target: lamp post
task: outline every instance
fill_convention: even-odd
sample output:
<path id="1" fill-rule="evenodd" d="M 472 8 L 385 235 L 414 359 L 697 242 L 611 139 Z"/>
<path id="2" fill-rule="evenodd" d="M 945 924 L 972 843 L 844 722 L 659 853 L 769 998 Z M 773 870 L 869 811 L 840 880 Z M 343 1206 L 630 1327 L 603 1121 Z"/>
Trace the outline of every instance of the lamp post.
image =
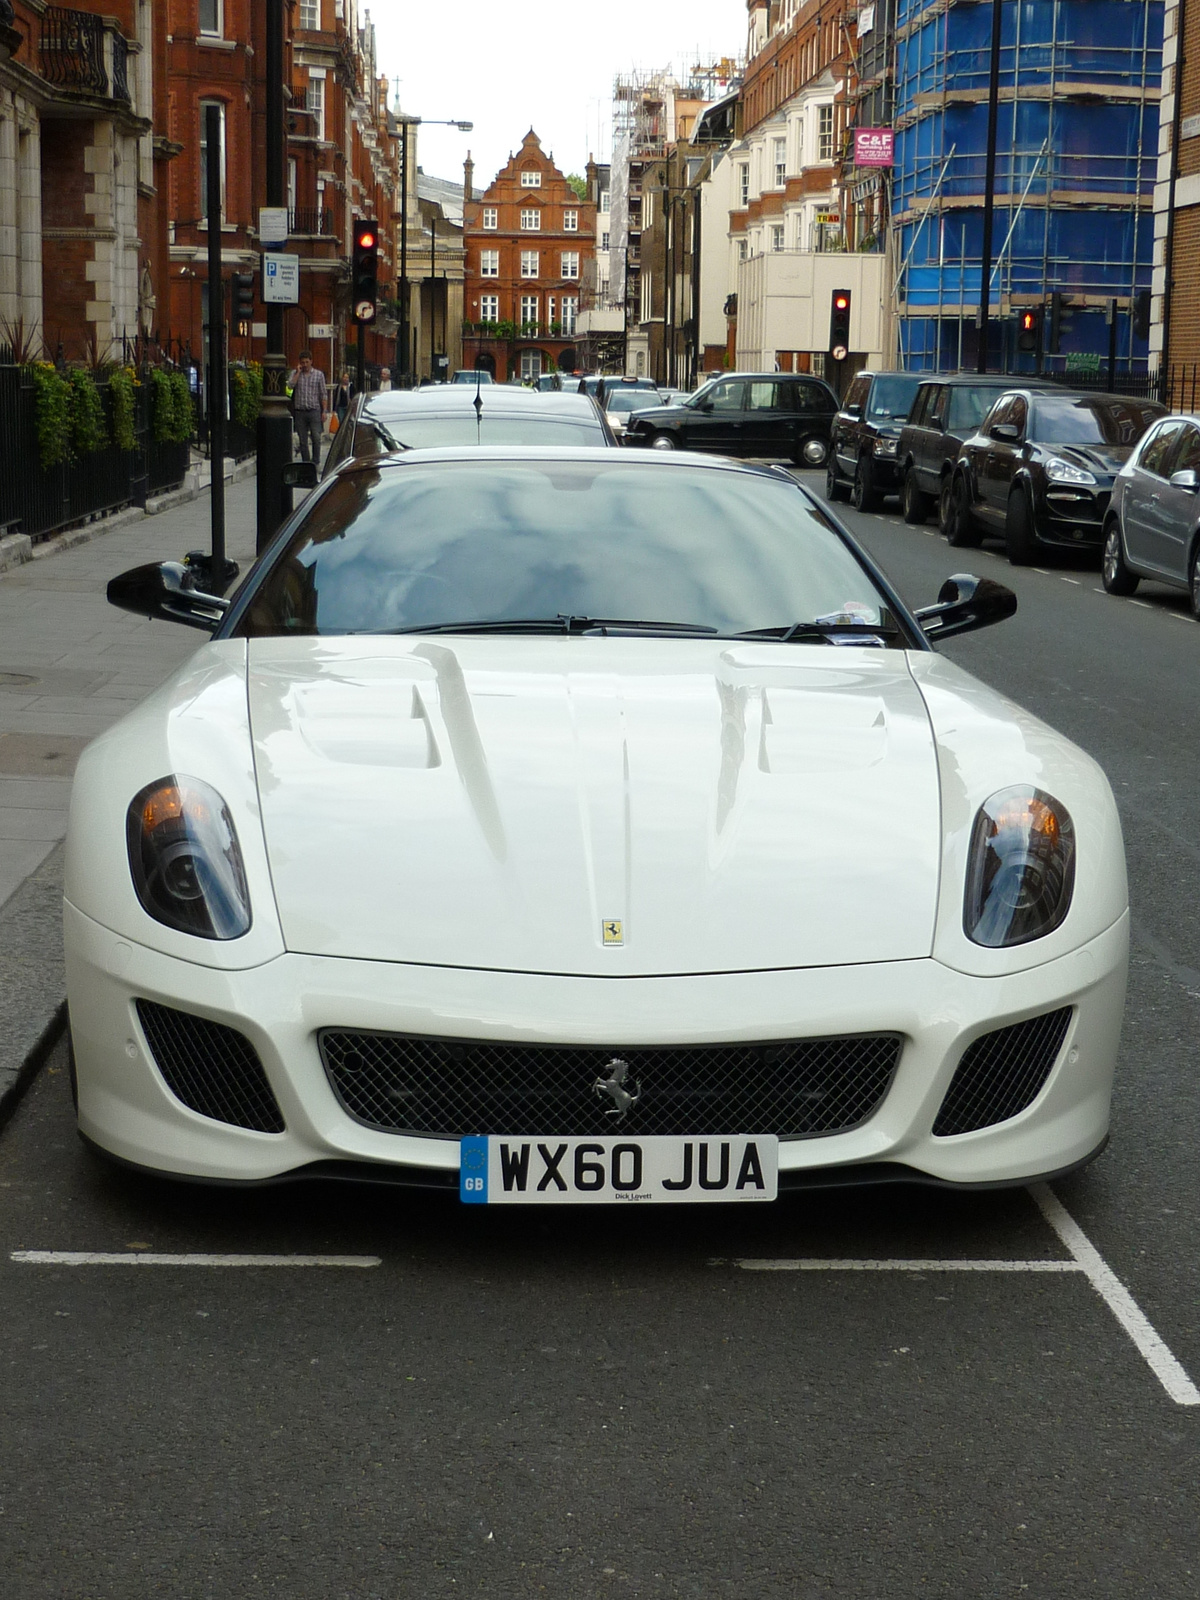
<path id="1" fill-rule="evenodd" d="M 411 383 L 411 350 L 407 248 L 409 128 L 423 124 L 455 127 L 464 133 L 473 131 L 474 122 L 457 119 L 428 119 L 397 112 L 401 133 L 401 165 L 400 176 L 401 198 L 400 270 L 399 275 L 400 329 L 397 339 L 396 365 L 399 387 L 409 387 Z"/>

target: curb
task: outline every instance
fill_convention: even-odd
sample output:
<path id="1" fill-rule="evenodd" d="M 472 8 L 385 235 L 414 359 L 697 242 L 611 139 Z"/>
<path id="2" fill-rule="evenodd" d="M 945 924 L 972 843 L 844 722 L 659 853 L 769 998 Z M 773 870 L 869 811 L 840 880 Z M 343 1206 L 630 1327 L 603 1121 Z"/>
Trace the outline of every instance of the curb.
<path id="1" fill-rule="evenodd" d="M 11 1120 L 26 1092 L 31 1086 L 48 1057 L 67 1031 L 67 1003 L 64 998 L 58 1005 L 18 1067 L 16 1073 L 0 1091 L 0 1131 Z"/>
<path id="2" fill-rule="evenodd" d="M 0 1128 L 9 1120 L 46 1059 L 66 1030 L 65 977 L 62 934 L 62 917 L 64 845 L 60 842 L 0 908 L 0 950 L 4 950 L 3 984 L 0 988 Z"/>

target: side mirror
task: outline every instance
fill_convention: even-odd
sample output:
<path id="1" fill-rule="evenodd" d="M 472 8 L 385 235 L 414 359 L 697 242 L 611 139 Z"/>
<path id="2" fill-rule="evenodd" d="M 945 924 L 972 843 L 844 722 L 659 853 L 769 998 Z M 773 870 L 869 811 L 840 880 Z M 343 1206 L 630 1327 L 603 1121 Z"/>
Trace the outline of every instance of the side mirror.
<path id="1" fill-rule="evenodd" d="M 225 598 L 203 592 L 193 586 L 195 576 L 182 563 L 164 562 L 137 567 L 110 580 L 106 592 L 108 601 L 121 609 L 154 619 L 179 622 L 212 633 L 223 619 L 229 605 Z"/>
<path id="2" fill-rule="evenodd" d="M 714 410 L 714 402 L 711 400 L 705 400 L 696 408 L 706 415 Z"/>
<path id="3" fill-rule="evenodd" d="M 1195 469 L 1188 468 L 1172 473 L 1169 482 L 1171 486 L 1194 493 L 1200 490 L 1200 476 Z"/>
<path id="4" fill-rule="evenodd" d="M 969 574 L 958 574 L 947 579 L 940 589 L 937 604 L 918 609 L 914 614 L 925 634 L 931 638 L 944 638 L 989 626 L 1012 616 L 1017 611 L 1017 597 L 1009 588 L 989 579 L 981 579 Z"/>
<path id="5" fill-rule="evenodd" d="M 1020 430 L 1017 425 L 1010 423 L 997 423 L 990 431 L 991 437 L 997 440 L 1014 443 L 1020 441 Z"/>
<path id="6" fill-rule="evenodd" d="M 863 414 L 863 408 L 861 404 L 857 403 L 847 404 L 844 409 L 847 415 L 858 420 Z"/>
<path id="7" fill-rule="evenodd" d="M 315 462 L 301 462 L 288 463 L 282 470 L 282 482 L 284 486 L 310 489 L 316 487 L 318 480 L 318 468 Z"/>

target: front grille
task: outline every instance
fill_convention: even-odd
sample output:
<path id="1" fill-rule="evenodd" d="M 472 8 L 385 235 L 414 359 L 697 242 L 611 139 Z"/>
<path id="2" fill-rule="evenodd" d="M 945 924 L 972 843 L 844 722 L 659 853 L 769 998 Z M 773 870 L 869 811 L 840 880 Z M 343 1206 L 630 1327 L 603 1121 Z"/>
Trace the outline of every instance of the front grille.
<path id="1" fill-rule="evenodd" d="M 875 1113 L 890 1084 L 903 1042 L 898 1034 L 879 1034 L 748 1044 L 615 1048 L 448 1040 L 392 1034 L 326 1030 L 318 1038 L 327 1077 L 343 1108 L 357 1121 L 381 1130 L 450 1138 L 488 1134 L 552 1134 L 571 1137 L 619 1133 L 697 1135 L 737 1132 L 774 1134 L 782 1138 L 814 1137 L 853 1129 Z M 624 1087 L 638 1096 L 623 1116 L 610 1115 L 617 1096 L 596 1090 L 597 1082 L 618 1076 L 614 1062 L 625 1062 Z"/>
<path id="2" fill-rule="evenodd" d="M 968 1047 L 957 1068 L 933 1126 L 934 1136 L 947 1137 L 987 1127 L 1012 1118 L 1032 1104 L 1046 1082 L 1064 1041 L 1073 1009 L 1067 1007 L 985 1034 Z"/>
<path id="3" fill-rule="evenodd" d="M 258 1132 L 281 1133 L 286 1126 L 259 1058 L 250 1041 L 233 1028 L 159 1004 L 139 999 L 136 1003 L 140 1021 L 156 1063 L 171 1092 L 188 1108 L 214 1120 Z"/>

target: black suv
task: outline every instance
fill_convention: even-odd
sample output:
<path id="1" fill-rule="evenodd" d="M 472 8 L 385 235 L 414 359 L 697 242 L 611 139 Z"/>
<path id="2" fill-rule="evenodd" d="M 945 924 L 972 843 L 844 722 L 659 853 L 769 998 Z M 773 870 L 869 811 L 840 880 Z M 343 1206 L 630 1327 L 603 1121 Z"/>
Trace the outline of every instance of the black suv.
<path id="1" fill-rule="evenodd" d="M 901 431 L 896 456 L 902 485 L 901 498 L 905 522 L 921 524 L 936 510 L 942 531 L 946 531 L 950 513 L 950 494 L 954 464 L 966 439 L 975 433 L 998 398 L 1013 386 L 1012 375 L 961 374 L 928 377 L 921 380 L 907 424 Z"/>
<path id="2" fill-rule="evenodd" d="M 954 546 L 978 545 L 986 533 L 1003 536 L 1012 564 L 1031 563 L 1040 545 L 1099 550 L 1114 479 L 1151 423 L 1167 412 L 1155 401 L 1104 393 L 1021 387 L 1002 394 L 977 432 L 965 441 L 955 466 L 946 538 Z"/>
<path id="3" fill-rule="evenodd" d="M 918 373 L 861 371 L 855 376 L 833 423 L 826 481 L 826 496 L 832 501 L 850 497 L 856 510 L 865 511 L 876 509 L 885 495 L 900 493 L 901 483 L 897 454 L 900 431 L 908 417 L 923 375 Z"/>
<path id="4" fill-rule="evenodd" d="M 733 456 L 787 459 L 801 466 L 818 467 L 826 461 L 831 424 L 838 406 L 834 391 L 821 379 L 805 374 L 759 373 L 755 374 L 721 374 L 681 402 L 638 411 L 627 424 L 624 443 L 662 450 L 681 449 L 711 451 Z"/>

